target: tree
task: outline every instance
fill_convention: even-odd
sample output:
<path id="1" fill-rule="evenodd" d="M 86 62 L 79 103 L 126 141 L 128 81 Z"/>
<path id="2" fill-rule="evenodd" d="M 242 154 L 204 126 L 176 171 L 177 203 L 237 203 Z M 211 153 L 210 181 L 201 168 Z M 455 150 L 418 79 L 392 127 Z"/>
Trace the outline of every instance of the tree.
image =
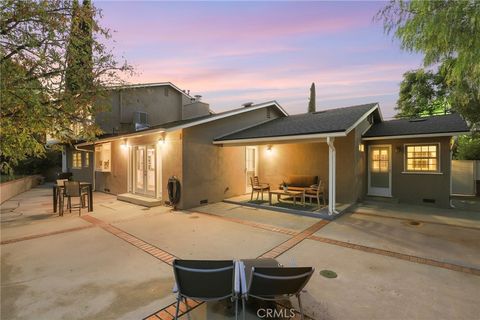
<path id="1" fill-rule="evenodd" d="M 1 82 L 0 136 L 1 141 L 0 156 L 0 169 L 6 173 L 21 160 L 31 156 L 38 157 L 45 153 L 45 138 L 48 133 L 65 142 L 78 138 L 93 139 L 100 129 L 92 122 L 92 116 L 107 107 L 99 103 L 107 86 L 121 82 L 120 76 L 124 72 L 130 72 L 132 68 L 125 63 L 120 63 L 101 41 L 110 39 L 110 31 L 99 25 L 100 12 L 86 0 L 81 8 L 74 9 L 76 1 L 66 0 L 5 0 L 0 3 L 0 62 Z M 73 124 L 78 124 L 79 131 L 75 133 Z M 87 72 L 78 72 L 78 68 L 85 69 Z M 94 37 L 88 37 L 88 33 L 94 33 Z"/>
<path id="2" fill-rule="evenodd" d="M 451 90 L 450 94 L 452 108 L 458 111 L 473 124 L 480 122 L 480 43 L 479 39 L 480 29 L 480 1 L 464 0 L 453 1 L 448 0 L 425 1 L 421 0 L 393 0 L 376 14 L 376 19 L 383 21 L 384 27 L 387 33 L 394 33 L 394 36 L 400 40 L 403 49 L 410 51 L 424 53 L 424 66 L 438 66 Z"/>
<path id="3" fill-rule="evenodd" d="M 310 88 L 310 96 L 308 108 L 308 112 L 311 113 L 316 111 L 316 96 L 315 85 L 313 82 Z"/>
<path id="4" fill-rule="evenodd" d="M 446 113 L 451 109 L 449 91 L 445 82 L 445 78 L 439 73 L 434 73 L 431 71 L 426 71 L 421 69 L 406 72 L 403 76 L 404 78 L 400 85 L 399 98 L 395 109 L 398 111 L 396 117 L 401 118 L 410 117 L 414 117 Z"/>

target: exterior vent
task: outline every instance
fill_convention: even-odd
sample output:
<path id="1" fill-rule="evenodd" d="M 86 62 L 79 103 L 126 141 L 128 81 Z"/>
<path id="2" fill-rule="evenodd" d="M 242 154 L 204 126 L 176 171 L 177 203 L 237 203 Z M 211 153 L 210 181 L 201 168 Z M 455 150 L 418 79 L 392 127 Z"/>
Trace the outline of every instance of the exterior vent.
<path id="1" fill-rule="evenodd" d="M 241 105 L 246 108 L 248 107 L 251 107 L 253 104 L 253 102 L 247 102 Z"/>
<path id="2" fill-rule="evenodd" d="M 135 128 L 136 131 L 142 130 L 147 128 L 149 127 L 148 122 L 148 114 L 145 112 L 134 112 L 133 121 Z"/>
<path id="3" fill-rule="evenodd" d="M 437 201 L 434 199 L 425 198 L 421 200 L 425 203 L 431 203 L 433 204 Z"/>
<path id="4" fill-rule="evenodd" d="M 205 200 L 200 200 L 200 204 L 208 204 L 208 199 L 203 199 Z"/>
<path id="5" fill-rule="evenodd" d="M 201 95 L 195 95 L 194 97 L 195 101 L 201 101 L 202 97 Z"/>

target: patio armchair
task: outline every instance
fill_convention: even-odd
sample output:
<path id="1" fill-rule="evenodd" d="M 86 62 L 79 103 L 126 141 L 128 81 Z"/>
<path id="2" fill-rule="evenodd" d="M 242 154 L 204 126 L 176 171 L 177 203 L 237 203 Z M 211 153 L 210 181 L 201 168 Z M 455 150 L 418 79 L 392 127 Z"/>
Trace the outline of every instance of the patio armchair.
<path id="1" fill-rule="evenodd" d="M 320 180 L 318 184 L 319 185 L 314 185 L 310 187 L 311 188 L 305 190 L 305 195 L 304 193 L 305 198 L 309 198 L 310 200 L 310 204 L 312 203 L 312 199 L 316 199 L 318 209 L 320 209 L 320 197 L 322 197 L 323 204 L 324 206 L 326 205 L 326 201 L 325 196 L 326 198 L 324 183 L 323 185 L 323 181 Z"/>
<path id="2" fill-rule="evenodd" d="M 245 320 L 245 301 L 250 297 L 262 300 L 273 301 L 287 299 L 293 296 L 297 296 L 301 318 L 303 320 L 304 318 L 300 295 L 302 290 L 308 282 L 314 272 L 314 267 L 282 267 L 280 266 L 266 267 L 261 266 L 257 267 L 251 267 L 251 271 L 247 272 L 244 261 L 239 261 L 240 269 L 240 276 L 243 318 Z"/>
<path id="3" fill-rule="evenodd" d="M 85 189 L 81 187 L 80 182 L 76 181 L 65 181 L 64 184 L 65 195 L 67 198 L 67 207 L 71 213 L 72 209 L 72 203 L 71 199 L 77 197 L 79 198 L 79 205 L 74 207 L 79 209 L 79 216 L 81 213 L 81 208 L 85 207 L 86 200 L 84 199 L 88 196 L 88 192 Z"/>
<path id="4" fill-rule="evenodd" d="M 252 188 L 251 195 L 251 201 L 253 200 L 253 196 L 254 192 L 257 192 L 257 195 L 256 200 L 258 200 L 259 196 L 260 193 L 261 195 L 261 200 L 263 200 L 263 192 L 265 191 L 269 191 L 270 189 L 270 185 L 267 183 L 263 183 L 259 182 L 259 180 L 258 176 L 252 176 L 254 177 L 250 177 L 251 187 Z"/>
<path id="5" fill-rule="evenodd" d="M 238 273 L 238 268 L 233 260 L 180 260 L 176 259 L 173 263 L 174 272 L 176 283 L 174 290 L 177 294 L 177 299 L 175 319 L 178 319 L 180 303 L 184 299 L 188 310 L 187 298 L 205 302 L 212 301 L 218 301 L 228 299 L 235 303 L 235 319 L 238 319 L 238 299 L 240 292 L 240 277 Z"/>

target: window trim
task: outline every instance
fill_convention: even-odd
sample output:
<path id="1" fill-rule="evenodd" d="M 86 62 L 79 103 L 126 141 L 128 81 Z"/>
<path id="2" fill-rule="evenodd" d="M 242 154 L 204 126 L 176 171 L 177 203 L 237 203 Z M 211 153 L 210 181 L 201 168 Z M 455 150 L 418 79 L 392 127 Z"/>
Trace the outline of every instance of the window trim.
<path id="1" fill-rule="evenodd" d="M 404 162 L 403 174 L 422 174 L 439 175 L 443 174 L 443 173 L 441 169 L 441 143 L 439 142 L 423 142 L 421 143 L 407 143 L 403 144 L 403 164 Z M 435 171 L 422 171 L 408 170 L 407 167 L 407 162 L 408 158 L 407 147 L 410 146 L 431 146 L 436 144 L 437 148 L 437 170 Z"/>
<path id="2" fill-rule="evenodd" d="M 74 169 L 82 169 L 83 159 L 82 152 L 80 151 L 73 151 L 72 153 L 71 168 Z M 76 159 L 75 160 L 75 155 L 78 155 L 76 154 L 80 155 L 80 159 Z M 75 165 L 78 164 L 78 163 L 75 163 L 79 160 L 79 164 L 80 165 Z"/>

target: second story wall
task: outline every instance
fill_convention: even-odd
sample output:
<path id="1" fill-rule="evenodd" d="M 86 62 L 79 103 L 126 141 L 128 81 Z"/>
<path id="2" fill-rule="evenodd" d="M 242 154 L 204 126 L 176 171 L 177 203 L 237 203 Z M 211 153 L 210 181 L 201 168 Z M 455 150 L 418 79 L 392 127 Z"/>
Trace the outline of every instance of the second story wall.
<path id="1" fill-rule="evenodd" d="M 135 130 L 134 122 L 134 112 L 145 112 L 147 115 L 147 123 L 151 126 L 157 125 L 182 119 L 182 110 L 184 95 L 169 86 L 161 86 L 137 88 L 128 88 L 113 90 L 107 99 L 106 104 L 110 106 L 109 110 L 101 113 L 96 116 L 96 122 L 106 134 L 131 132 Z"/>

